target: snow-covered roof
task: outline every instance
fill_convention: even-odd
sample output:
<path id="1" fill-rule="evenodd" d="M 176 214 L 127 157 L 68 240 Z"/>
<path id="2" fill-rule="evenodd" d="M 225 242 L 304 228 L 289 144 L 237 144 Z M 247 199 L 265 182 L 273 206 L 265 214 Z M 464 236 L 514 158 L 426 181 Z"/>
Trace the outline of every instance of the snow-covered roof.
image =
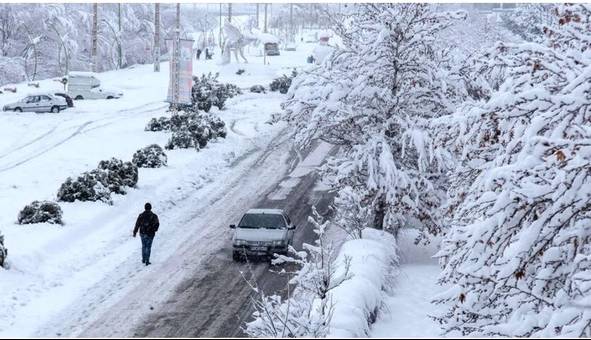
<path id="1" fill-rule="evenodd" d="M 89 77 L 93 76 L 95 77 L 98 75 L 94 72 L 90 72 L 76 71 L 71 71 L 70 73 L 69 71 L 69 76 L 74 76 L 74 77 L 78 76 L 81 77 Z"/>
<path id="2" fill-rule="evenodd" d="M 261 41 L 261 42 L 265 44 L 268 43 L 279 43 L 279 38 L 271 34 L 267 33 L 260 33 L 257 35 L 257 39 Z"/>
<path id="3" fill-rule="evenodd" d="M 247 214 L 283 214 L 283 209 L 274 209 L 262 208 L 259 208 L 255 209 L 249 209 L 247 212 Z"/>

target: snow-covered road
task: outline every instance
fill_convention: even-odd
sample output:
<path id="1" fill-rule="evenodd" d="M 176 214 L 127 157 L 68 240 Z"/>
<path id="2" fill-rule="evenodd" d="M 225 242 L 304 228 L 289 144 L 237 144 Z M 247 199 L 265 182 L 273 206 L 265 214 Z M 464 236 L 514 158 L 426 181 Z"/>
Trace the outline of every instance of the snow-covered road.
<path id="1" fill-rule="evenodd" d="M 137 149 L 152 143 L 165 144 L 168 133 L 143 131 L 149 118 L 161 116 L 166 108 L 167 64 L 162 64 L 162 73 L 152 73 L 150 64 L 98 75 L 105 86 L 122 88 L 126 95 L 120 100 L 76 101 L 76 107 L 57 114 L 2 113 L 0 130 L 0 226 L 9 249 L 8 270 L 0 270 L 0 337 L 23 336 L 68 336 L 81 334 L 104 316 L 110 316 L 119 321 L 106 324 L 104 335 L 114 333 L 129 335 L 125 328 L 144 317 L 142 306 L 155 305 L 167 298 L 188 275 L 203 271 L 212 256 L 226 257 L 225 248 L 230 241 L 226 222 L 235 220 L 277 184 L 292 164 L 286 162 L 290 153 L 283 125 L 265 124 L 271 115 L 279 110 L 284 96 L 276 93 L 258 94 L 247 93 L 228 101 L 226 110 L 217 112 L 228 126 L 228 137 L 211 143 L 203 150 L 168 150 L 169 167 L 157 169 L 140 169 L 138 186 L 125 196 L 115 195 L 113 205 L 96 202 L 62 203 L 65 225 L 15 225 L 16 215 L 24 205 L 34 200 L 52 199 L 65 178 L 95 168 L 100 160 L 115 157 L 128 161 Z M 267 85 L 273 77 L 289 72 L 290 67 L 304 64 L 306 50 L 286 52 L 269 66 L 251 57 L 252 64 L 219 66 L 212 61 L 196 63 L 197 72 L 220 72 L 220 81 L 235 83 L 242 87 L 258 84 Z M 130 237 L 133 224 L 145 201 L 151 202 L 163 225 L 154 242 L 153 267 L 141 267 L 139 240 Z M 0 99 L 2 105 L 25 95 L 29 89 L 21 83 L 18 94 L 4 94 Z M 60 84 L 48 80 L 40 82 L 42 90 L 59 90 Z M 240 67 L 247 70 L 240 77 L 235 74 Z M 144 301 L 141 306 L 134 305 L 134 301 Z"/>

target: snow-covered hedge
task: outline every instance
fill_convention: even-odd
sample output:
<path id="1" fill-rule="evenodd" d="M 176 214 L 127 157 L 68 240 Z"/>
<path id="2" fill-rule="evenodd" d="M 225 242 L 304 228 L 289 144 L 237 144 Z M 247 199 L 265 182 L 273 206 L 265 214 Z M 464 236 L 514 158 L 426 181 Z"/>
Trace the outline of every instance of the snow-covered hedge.
<path id="1" fill-rule="evenodd" d="M 146 127 L 147 131 L 158 131 L 163 130 L 172 131 L 172 134 L 164 149 L 190 148 L 194 147 L 198 149 L 203 148 L 207 145 L 208 141 L 219 137 L 225 138 L 227 134 L 227 130 L 224 121 L 218 117 L 209 113 L 188 111 L 190 112 L 181 111 L 173 114 L 170 118 L 166 117 L 155 118 L 150 121 Z"/>
<path id="2" fill-rule="evenodd" d="M 349 273 L 351 277 L 343 282 L 332 290 L 330 298 L 334 306 L 329 332 L 329 337 L 367 337 L 369 333 L 369 327 L 374 321 L 394 277 L 398 262 L 396 240 L 392 234 L 371 228 L 362 230 L 362 238 L 349 240 L 344 243 L 335 262 L 337 266 L 335 277 L 340 276 L 345 270 L 345 263 L 349 261 Z"/>
<path id="3" fill-rule="evenodd" d="M 103 170 L 107 173 L 106 180 L 107 181 L 102 183 L 112 192 L 119 194 L 126 194 L 125 187 L 135 187 L 138 180 L 138 167 L 131 162 L 124 162 L 115 158 L 110 158 L 112 159 L 100 161 L 98 167 L 99 170 Z"/>
<path id="4" fill-rule="evenodd" d="M 48 201 L 33 201 L 31 204 L 27 205 L 19 212 L 17 220 L 18 224 L 50 223 L 53 224 L 63 224 L 62 219 L 62 210 L 58 204 L 54 202 Z"/>
<path id="5" fill-rule="evenodd" d="M 220 110 L 224 108 L 224 105 L 227 99 L 231 98 L 241 93 L 240 88 L 233 84 L 223 84 L 218 81 L 218 73 L 212 75 L 212 73 L 204 74 L 200 77 L 196 76 L 193 78 L 194 82 L 192 89 L 192 102 L 195 110 L 202 110 L 208 113 L 212 106 L 218 107 Z"/>
<path id="6" fill-rule="evenodd" d="M 284 75 L 280 77 L 275 79 L 271 82 L 269 86 L 270 90 L 274 92 L 278 91 L 283 94 L 287 93 L 291 85 L 293 78 L 297 77 L 297 73 L 294 68 L 290 76 Z"/>
<path id="7" fill-rule="evenodd" d="M 126 194 L 126 187 L 135 187 L 138 180 L 138 167 L 131 162 L 124 162 L 116 158 L 100 161 L 97 169 L 88 172 L 84 172 L 75 179 L 68 177 L 59 189 L 57 195 L 58 201 L 73 202 L 77 200 L 82 201 L 101 201 L 109 203 L 111 202 L 110 194 L 113 192 L 119 194 Z"/>
<path id="8" fill-rule="evenodd" d="M 265 87 L 261 85 L 254 85 L 250 87 L 250 92 L 253 93 L 265 93 Z"/>
<path id="9" fill-rule="evenodd" d="M 168 165 L 167 164 L 167 157 L 163 150 L 160 146 L 156 144 L 152 144 L 136 151 L 133 156 L 132 161 L 133 164 L 140 168 L 156 168 Z"/>
<path id="10" fill-rule="evenodd" d="M 68 177 L 58 190 L 57 197 L 58 201 L 68 202 L 81 201 L 97 201 L 110 202 L 110 190 L 103 184 L 106 180 L 107 173 L 104 171 L 95 169 L 95 170 L 89 172 L 85 172 L 81 174 L 75 179 Z"/>
<path id="11" fill-rule="evenodd" d="M 7 249 L 4 244 L 5 240 L 4 241 L 4 236 L 0 231 L 0 267 L 4 267 L 4 265 L 7 255 L 8 252 Z"/>
<path id="12" fill-rule="evenodd" d="M 167 150 L 180 149 L 185 149 L 194 147 L 197 145 L 192 135 L 189 131 L 176 131 L 172 133 L 172 134 L 165 147 Z"/>
<path id="13" fill-rule="evenodd" d="M 158 118 L 152 118 L 148 123 L 145 128 L 145 131 L 167 131 L 171 129 L 170 122 L 170 118 L 166 117 L 162 117 Z"/>

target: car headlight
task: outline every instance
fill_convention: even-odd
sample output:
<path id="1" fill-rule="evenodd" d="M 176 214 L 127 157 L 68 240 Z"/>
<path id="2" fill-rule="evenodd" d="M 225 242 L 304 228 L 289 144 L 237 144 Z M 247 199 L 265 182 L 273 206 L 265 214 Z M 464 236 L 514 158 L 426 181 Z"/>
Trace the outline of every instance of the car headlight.
<path id="1" fill-rule="evenodd" d="M 234 245 L 239 246 L 243 246 L 247 244 L 247 241 L 246 240 L 242 240 L 238 239 L 234 241 Z"/>
<path id="2" fill-rule="evenodd" d="M 286 243 L 282 240 L 274 240 L 276 241 L 272 241 L 271 244 L 273 246 L 284 246 L 285 244 Z"/>

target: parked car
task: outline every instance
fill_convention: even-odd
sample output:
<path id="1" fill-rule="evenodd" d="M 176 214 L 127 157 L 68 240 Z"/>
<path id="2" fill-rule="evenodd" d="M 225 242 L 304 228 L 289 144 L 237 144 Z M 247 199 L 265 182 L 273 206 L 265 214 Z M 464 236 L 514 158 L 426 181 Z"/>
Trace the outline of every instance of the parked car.
<path id="1" fill-rule="evenodd" d="M 100 88 L 100 82 L 94 73 L 90 72 L 69 72 L 67 84 L 67 94 L 76 100 L 89 99 L 112 99 L 119 98 L 123 96 L 122 92 L 111 91 Z"/>
<path id="2" fill-rule="evenodd" d="M 26 97 L 15 103 L 5 105 L 2 111 L 29 112 L 48 112 L 57 113 L 67 108 L 68 106 L 66 101 L 64 98 L 56 96 L 49 94 L 39 94 L 35 95 L 30 95 Z"/>
<path id="3" fill-rule="evenodd" d="M 294 232 L 296 227 L 292 223 L 286 213 L 281 209 L 250 209 L 243 216 L 237 226 L 230 224 L 230 228 L 235 229 L 233 240 L 233 258 L 236 262 L 240 260 L 245 256 L 253 255 L 256 256 L 271 256 L 275 253 L 282 254 L 287 254 L 288 248 L 293 242 Z"/>
<path id="4" fill-rule="evenodd" d="M 64 93 L 54 93 L 55 96 L 61 97 L 65 99 L 68 107 L 74 107 L 73 100 L 70 96 Z"/>

